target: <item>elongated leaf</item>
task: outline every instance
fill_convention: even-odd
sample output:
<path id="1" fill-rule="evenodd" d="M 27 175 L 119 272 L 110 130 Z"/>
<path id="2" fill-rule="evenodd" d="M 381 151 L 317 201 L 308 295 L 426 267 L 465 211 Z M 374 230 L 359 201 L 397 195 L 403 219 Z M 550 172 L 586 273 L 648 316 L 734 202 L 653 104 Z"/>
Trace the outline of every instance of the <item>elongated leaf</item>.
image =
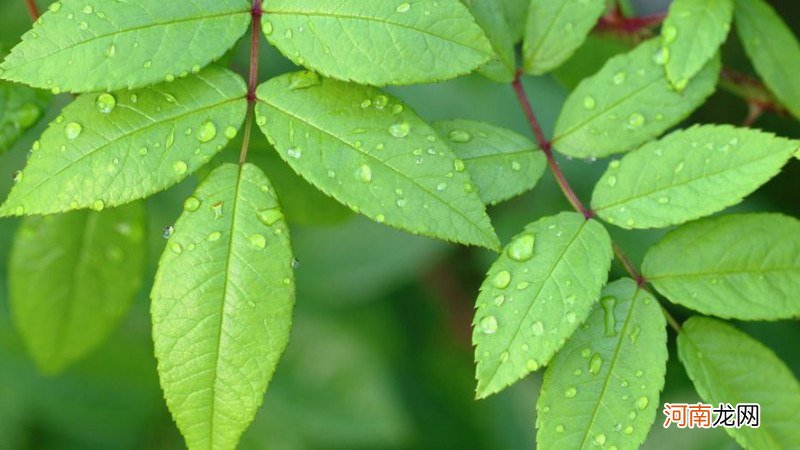
<path id="1" fill-rule="evenodd" d="M 693 317 L 687 321 L 678 337 L 678 355 L 703 400 L 714 405 L 723 404 L 760 403 L 760 426 L 756 429 L 747 426 L 724 428 L 742 447 L 754 450 L 771 450 L 794 449 L 800 441 L 800 432 L 795 419 L 800 408 L 800 384 L 790 370 L 770 349 L 732 326 L 717 320 L 699 317 Z"/>
<path id="2" fill-rule="evenodd" d="M 584 219 L 582 215 L 575 213 L 562 213 L 555 216 L 543 218 L 527 226 L 523 232 L 514 238 L 490 269 L 477 300 L 477 309 L 473 323 L 473 340 L 476 358 L 477 397 L 482 398 L 497 392 L 547 363 L 586 318 L 606 282 L 612 256 L 611 241 L 606 231 L 599 222 Z"/>
<path id="3" fill-rule="evenodd" d="M 674 88 L 681 92 L 688 83 L 715 55 L 728 34 L 733 16 L 733 0 L 676 0 L 671 5 L 662 30 L 663 45 L 668 59 L 665 66 L 668 79 Z"/>
<path id="4" fill-rule="evenodd" d="M 31 355 L 41 370 L 48 373 L 55 373 L 84 356 L 104 340 L 127 310 L 142 281 L 144 268 L 145 246 L 144 240 L 145 212 L 142 203 L 134 203 L 127 206 L 101 212 L 79 212 L 63 215 L 24 219 L 15 239 L 9 266 L 10 300 L 14 321 Z"/>
<path id="5" fill-rule="evenodd" d="M 548 72 L 556 68 L 566 61 L 582 44 L 606 8 L 606 0 L 531 0 L 528 13 L 528 17 L 523 46 L 523 68 L 525 73 L 538 75 Z"/>
<path id="6" fill-rule="evenodd" d="M 270 0 L 263 5 L 262 27 L 267 39 L 285 55 L 297 63 L 324 75 L 343 80 L 372 85 L 409 84 L 444 80 L 470 72 L 493 57 L 492 47 L 466 7 L 458 0 L 414 0 L 393 2 L 368 0 L 353 0 L 346 2 L 311 0 Z"/>
<path id="7" fill-rule="evenodd" d="M 745 197 L 776 175 L 798 147 L 798 143 L 756 130 L 728 126 L 702 125 L 675 132 L 659 141 L 650 143 L 612 163 L 595 188 L 592 199 L 592 207 L 602 219 L 624 228 L 657 228 L 681 223 L 708 215 L 740 202 Z"/>
<path id="8" fill-rule="evenodd" d="M 167 403 L 190 449 L 234 449 L 241 434 L 253 419 L 262 402 L 264 393 L 288 340 L 294 299 L 294 285 L 291 265 L 292 257 L 287 227 L 269 182 L 260 170 L 249 164 L 240 167 L 226 164 L 213 171 L 188 200 L 160 261 L 152 293 L 153 334 L 160 378 Z"/>
<path id="9" fill-rule="evenodd" d="M 507 200 L 533 188 L 542 176 L 546 167 L 546 158 L 537 145 L 525 137 L 506 129 L 476 121 L 461 119 L 437 122 L 432 125 L 442 137 L 447 138 L 448 143 L 455 153 L 466 165 L 467 171 L 478 188 L 478 192 L 483 201 L 488 204 L 494 204 Z"/>
<path id="10" fill-rule="evenodd" d="M 583 81 L 569 97 L 556 124 L 554 144 L 560 152 L 575 157 L 602 157 L 631 150 L 658 136 L 685 118 L 713 93 L 720 71 L 720 57 L 714 57 L 680 94 L 672 89 L 665 75 L 663 54 L 659 39 L 653 39 L 640 45 L 630 52 L 610 59 L 597 74 Z"/>
<path id="11" fill-rule="evenodd" d="M 766 85 L 796 118 L 800 119 L 800 86 L 797 82 L 797 74 L 800 70 L 800 43 L 791 30 L 766 1 L 760 0 L 736 0 L 735 19 L 738 33 L 746 51 L 759 75 L 763 78 Z"/>
<path id="12" fill-rule="evenodd" d="M 702 313 L 744 320 L 773 320 L 800 316 L 800 223 L 796 219 L 777 214 L 747 214 L 712 218 L 685 225 L 670 233 L 659 243 L 648 251 L 643 264 L 643 272 L 656 289 L 670 300 Z"/>
<path id="13" fill-rule="evenodd" d="M 486 33 L 495 54 L 493 59 L 479 69 L 480 73 L 492 80 L 502 83 L 509 83 L 514 79 L 516 68 L 516 58 L 512 31 L 506 18 L 506 14 L 503 5 L 499 2 L 480 0 L 464 0 L 478 24 Z"/>
<path id="14" fill-rule="evenodd" d="M 210 68 L 179 81 L 154 86 L 135 91 L 110 94 L 87 94 L 80 97 L 67 107 L 34 146 L 34 150 L 22 177 L 0 209 L 0 216 L 49 214 L 84 208 L 101 209 L 143 198 L 172 186 L 185 178 L 208 161 L 234 136 L 246 113 L 245 85 L 239 76 L 225 69 Z"/>
<path id="15" fill-rule="evenodd" d="M 35 124 L 43 114 L 45 108 L 49 102 L 50 98 L 49 94 L 22 86 L 0 81 L 0 154 L 6 152 L 17 139 L 21 137 L 24 132 Z"/>
<path id="16" fill-rule="evenodd" d="M 498 0 L 504 10 L 506 19 L 512 36 L 512 39 L 515 44 L 522 40 L 527 19 L 530 0 Z"/>
<path id="17" fill-rule="evenodd" d="M 154 0 L 87 2 L 71 0 L 56 1 L 0 65 L 0 73 L 3 78 L 58 92 L 84 92 L 104 90 L 131 89 L 197 72 L 204 66 L 223 55 L 244 33 L 250 21 L 250 3 L 245 0 L 194 0 L 190 2 L 177 2 Z"/>
<path id="18" fill-rule="evenodd" d="M 605 286 L 600 304 L 595 305 L 589 318 L 574 334 L 545 371 L 542 390 L 537 403 L 537 443 L 539 448 L 554 449 L 593 449 L 599 447 L 625 449 L 637 449 L 642 444 L 656 416 L 659 394 L 663 386 L 668 355 L 667 346 L 666 322 L 657 301 L 648 292 L 641 290 L 632 279 L 622 279 Z"/>
<path id="19" fill-rule="evenodd" d="M 274 78 L 258 88 L 257 122 L 279 153 L 298 173 L 320 189 L 353 209 L 375 220 L 409 231 L 461 243 L 480 245 L 492 249 L 499 248 L 499 243 L 480 199 L 469 177 L 464 171 L 466 167 L 437 136 L 435 131 L 399 100 L 383 93 L 377 89 L 318 77 L 314 73 L 302 72 Z"/>

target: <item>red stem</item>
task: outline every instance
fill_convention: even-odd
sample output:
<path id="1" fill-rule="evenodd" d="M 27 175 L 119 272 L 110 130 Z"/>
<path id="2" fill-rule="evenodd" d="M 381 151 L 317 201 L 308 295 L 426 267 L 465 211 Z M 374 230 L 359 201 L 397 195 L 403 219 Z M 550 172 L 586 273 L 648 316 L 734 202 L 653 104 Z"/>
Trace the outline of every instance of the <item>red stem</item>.
<path id="1" fill-rule="evenodd" d="M 35 2 L 35 0 L 25 0 L 26 5 L 30 15 L 32 19 L 32 21 L 36 21 L 40 16 L 40 13 L 38 8 Z"/>
<path id="2" fill-rule="evenodd" d="M 243 165 L 246 161 L 248 151 L 252 132 L 252 124 L 256 99 L 256 91 L 258 83 L 259 57 L 260 33 L 260 21 L 262 14 L 262 0 L 253 0 L 251 12 L 251 42 L 249 64 L 248 90 L 247 95 L 248 109 L 245 121 L 245 127 L 242 148 L 240 153 L 239 164 Z"/>
<path id="3" fill-rule="evenodd" d="M 594 213 L 581 202 L 577 195 L 571 187 L 553 154 L 551 142 L 547 140 L 535 113 L 530 103 L 521 80 L 522 72 L 518 70 L 513 82 L 513 87 L 522 108 L 528 120 L 530 126 L 542 151 L 545 155 L 549 166 L 554 176 L 557 183 L 565 196 L 576 210 L 582 213 L 587 220 L 594 217 Z"/>

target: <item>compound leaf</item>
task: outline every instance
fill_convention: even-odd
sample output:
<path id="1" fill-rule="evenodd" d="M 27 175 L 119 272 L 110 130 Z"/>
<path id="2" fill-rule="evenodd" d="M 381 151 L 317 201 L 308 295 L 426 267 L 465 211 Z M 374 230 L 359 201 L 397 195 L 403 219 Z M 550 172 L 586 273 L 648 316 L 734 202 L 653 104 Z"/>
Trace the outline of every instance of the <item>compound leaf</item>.
<path id="1" fill-rule="evenodd" d="M 760 425 L 757 429 L 746 426 L 725 428 L 726 432 L 730 435 L 744 448 L 755 450 L 786 450 L 795 448 L 800 440 L 800 429 L 794 419 L 800 409 L 800 384 L 790 370 L 769 348 L 732 326 L 718 320 L 694 316 L 687 321 L 677 339 L 678 355 L 701 398 L 712 405 L 727 404 L 756 403 L 760 405 Z"/>
<path id="2" fill-rule="evenodd" d="M 292 256 L 287 227 L 269 181 L 259 169 L 249 163 L 242 167 L 226 164 L 214 170 L 189 199 L 160 260 L 152 293 L 153 334 L 160 378 L 168 406 L 190 449 L 234 449 L 241 434 L 253 419 L 262 403 L 264 393 L 288 340 L 294 299 Z"/>
<path id="3" fill-rule="evenodd" d="M 49 94 L 23 86 L 5 82 L 0 82 L 0 154 L 6 152 L 16 140 L 20 138 L 26 130 L 35 125 L 42 115 L 50 99 Z"/>
<path id="4" fill-rule="evenodd" d="M 586 318 L 607 280 L 612 254 L 610 237 L 601 224 L 576 213 L 563 213 L 530 223 L 522 233 L 514 238 L 490 269 L 478 296 L 473 327 L 473 340 L 476 358 L 477 397 L 482 398 L 497 392 L 547 363 Z"/>
<path id="5" fill-rule="evenodd" d="M 656 137 L 685 118 L 713 93 L 720 73 L 720 58 L 715 56 L 706 66 L 686 87 L 680 94 L 674 90 L 666 78 L 664 67 L 664 53 L 659 39 L 653 39 L 640 45 L 630 52 L 610 59 L 598 73 L 582 82 L 568 98 L 556 124 L 554 144 L 560 152 L 573 157 L 602 157 L 631 150 Z"/>
<path id="6" fill-rule="evenodd" d="M 800 222 L 796 219 L 778 214 L 744 214 L 711 218 L 685 225 L 669 233 L 646 254 L 642 268 L 645 275 L 658 291 L 672 301 L 702 313 L 743 320 L 773 320 L 800 317 Z"/>
<path id="7" fill-rule="evenodd" d="M 132 89 L 196 72 L 212 61 L 220 57 L 244 34 L 250 21 L 250 3 L 245 0 L 194 0 L 190 2 L 166 2 L 159 0 L 115 1 L 96 2 L 91 5 L 83 1 L 63 0 L 54 3 L 0 65 L 2 78 L 57 92 L 84 92 L 104 90 Z"/>
<path id="8" fill-rule="evenodd" d="M 509 83 L 514 79 L 516 68 L 516 58 L 514 46 L 514 40 L 503 5 L 497 2 L 481 0 L 464 0 L 478 24 L 486 33 L 495 54 L 494 58 L 479 69 L 480 73 L 490 79 L 502 83 Z"/>
<path id="9" fill-rule="evenodd" d="M 537 442 L 539 448 L 556 449 L 592 449 L 602 446 L 606 448 L 637 449 L 644 440 L 656 416 L 659 394 L 663 386 L 668 355 L 667 346 L 666 322 L 658 303 L 650 294 L 641 290 L 632 279 L 622 279 L 605 286 L 600 304 L 596 304 L 586 322 L 575 332 L 545 371 L 542 388 L 537 404 Z"/>
<path id="10" fill-rule="evenodd" d="M 722 125 L 702 125 L 675 132 L 658 141 L 650 143 L 612 163 L 595 188 L 592 199 L 592 206 L 599 216 L 610 223 L 629 229 L 655 228 L 678 224 L 714 213 L 739 202 L 778 173 L 798 147 L 798 143 L 756 130 Z"/>
<path id="11" fill-rule="evenodd" d="M 796 118 L 800 119 L 800 85 L 795 77 L 800 70 L 800 44 L 791 30 L 770 5 L 762 0 L 736 0 L 735 15 L 737 30 L 743 45 L 757 72 L 763 79 L 766 85 Z"/>
<path id="12" fill-rule="evenodd" d="M 662 28 L 662 37 L 664 49 L 669 57 L 665 65 L 667 77 L 674 88 L 681 92 L 688 83 L 715 55 L 728 34 L 733 16 L 733 0 L 676 0 L 670 6 L 669 13 Z"/>
<path id="13" fill-rule="evenodd" d="M 103 341 L 126 312 L 142 281 L 145 256 L 145 211 L 142 203 L 134 203 L 126 206 L 101 212 L 83 211 L 62 215 L 26 218 L 22 223 L 14 241 L 9 267 L 10 301 L 14 322 L 35 362 L 43 372 L 56 373 L 87 354 Z"/>
<path id="14" fill-rule="evenodd" d="M 36 143 L 27 166 L 22 173 L 22 178 L 13 188 L 7 200 L 0 208 L 0 216 L 50 214 L 85 208 L 98 210 L 143 198 L 177 184 L 207 162 L 234 137 L 246 114 L 245 84 L 239 76 L 225 69 L 211 67 L 199 73 L 177 81 L 144 88 L 138 91 L 82 95 L 66 108 Z"/>
<path id="15" fill-rule="evenodd" d="M 606 0 L 531 0 L 528 12 L 528 16 L 523 45 L 523 69 L 525 73 L 537 75 L 546 73 L 556 68 L 569 59 L 572 55 L 582 44 L 606 8 Z"/>
<path id="16" fill-rule="evenodd" d="M 314 73 L 300 72 L 272 79 L 258 87 L 257 122 L 281 156 L 294 170 L 321 190 L 357 211 L 375 220 L 412 232 L 461 243 L 479 245 L 492 249 L 499 249 L 499 243 L 474 186 L 465 170 L 466 166 L 437 136 L 435 131 L 399 100 L 373 88 L 318 77 Z"/>
<path id="17" fill-rule="evenodd" d="M 329 77 L 370 85 L 411 84 L 444 80 L 473 71 L 495 55 L 484 33 L 466 7 L 458 0 L 427 0 L 391 1 L 353 0 L 345 2 L 312 0 L 270 0 L 263 5 L 262 28 L 268 40 L 285 55 L 296 63 Z"/>
<path id="18" fill-rule="evenodd" d="M 467 171 L 476 185 L 481 199 L 487 204 L 494 204 L 507 200 L 533 188 L 542 176 L 546 167 L 546 158 L 537 145 L 525 137 L 506 129 L 477 121 L 458 119 L 438 122 L 432 124 L 442 137 L 448 138 L 448 143 L 455 153 L 466 165 Z"/>

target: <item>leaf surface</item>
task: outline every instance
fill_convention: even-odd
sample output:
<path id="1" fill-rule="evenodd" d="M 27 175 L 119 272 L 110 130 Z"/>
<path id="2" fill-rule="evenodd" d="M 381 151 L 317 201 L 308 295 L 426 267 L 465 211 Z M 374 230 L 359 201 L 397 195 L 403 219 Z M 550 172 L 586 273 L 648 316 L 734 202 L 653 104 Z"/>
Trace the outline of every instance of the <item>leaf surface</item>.
<path id="1" fill-rule="evenodd" d="M 507 200 L 533 188 L 544 173 L 547 163 L 543 153 L 534 142 L 512 131 L 485 123 L 462 119 L 435 122 L 432 124 L 441 137 L 445 138 L 455 153 L 466 165 L 467 171 L 478 189 L 479 194 L 485 204 L 494 204 Z"/>
<path id="2" fill-rule="evenodd" d="M 796 423 L 797 412 L 800 408 L 800 384 L 787 366 L 768 348 L 751 337 L 728 324 L 714 319 L 699 317 L 693 317 L 686 322 L 677 340 L 679 357 L 702 399 L 716 407 L 720 404 L 730 404 L 735 408 L 738 403 L 759 403 L 761 417 L 759 429 L 745 426 L 724 429 L 742 447 L 755 450 L 786 450 L 795 448 L 800 440 L 800 430 Z"/>
<path id="3" fill-rule="evenodd" d="M 800 119 L 800 86 L 797 82 L 797 73 L 800 73 L 800 43 L 789 27 L 769 4 L 761 0 L 736 0 L 735 9 L 735 18 L 737 30 L 741 41 L 758 74 L 762 77 L 767 86 L 792 114 L 795 118 Z"/>
<path id="4" fill-rule="evenodd" d="M 668 79 L 674 88 L 680 91 L 684 89 L 688 83 L 716 54 L 719 48 L 727 37 L 733 17 L 733 0 L 676 0 L 670 6 L 669 12 L 662 28 L 662 42 L 669 58 L 665 66 Z"/>
<path id="5" fill-rule="evenodd" d="M 164 83 L 134 91 L 83 95 L 67 106 L 34 146 L 33 152 L 20 180 L 14 187 L 5 203 L 0 208 L 1 216 L 50 214 L 85 208 L 99 210 L 146 197 L 177 184 L 207 162 L 234 137 L 246 114 L 245 84 L 239 76 L 226 69 L 212 67 L 172 83 Z"/>
<path id="6" fill-rule="evenodd" d="M 198 0 L 177 2 L 156 0 L 87 2 L 81 1 L 63 0 L 53 3 L 31 30 L 23 35 L 22 42 L 15 47 L 0 66 L 2 78 L 57 92 L 111 91 L 124 88 L 132 89 L 198 72 L 202 67 L 219 58 L 244 34 L 250 22 L 250 3 L 245 0 Z"/>
<path id="7" fill-rule="evenodd" d="M 160 260 L 151 297 L 154 341 L 160 379 L 168 406 L 190 449 L 234 449 L 241 434 L 253 419 L 262 403 L 264 393 L 288 341 L 295 293 L 288 229 L 269 181 L 258 168 L 249 164 L 240 167 L 226 163 L 212 172 L 189 199 Z"/>
<path id="8" fill-rule="evenodd" d="M 499 243 L 476 189 L 465 170 L 466 166 L 437 135 L 435 131 L 399 100 L 374 88 L 318 77 L 313 73 L 301 72 L 275 78 L 261 85 L 257 92 L 259 102 L 256 108 L 257 122 L 281 156 L 298 173 L 318 188 L 352 209 L 378 221 L 412 232 L 460 243 L 479 245 L 492 249 L 499 248 Z"/>
<path id="9" fill-rule="evenodd" d="M 14 241 L 9 267 L 10 303 L 14 322 L 37 366 L 44 372 L 56 373 L 87 354 L 103 341 L 127 311 L 142 282 L 145 258 L 145 211 L 142 203 L 133 203 L 126 206 L 101 212 L 83 211 L 62 215 L 26 218 L 22 223 Z"/>
<path id="10" fill-rule="evenodd" d="M 658 228 L 681 223 L 706 216 L 738 203 L 745 197 L 776 175 L 798 147 L 798 143 L 760 131 L 723 125 L 702 125 L 675 132 L 658 141 L 650 143 L 612 163 L 595 188 L 592 198 L 592 207 L 602 219 L 624 228 Z"/>
<path id="11" fill-rule="evenodd" d="M 473 342 L 476 358 L 477 397 L 482 398 L 500 391 L 548 362 L 586 318 L 606 282 L 612 256 L 611 242 L 608 234 L 599 222 L 585 219 L 578 213 L 562 213 L 531 223 L 511 241 L 490 269 L 478 296 L 473 327 Z"/>
<path id="12" fill-rule="evenodd" d="M 595 305 L 588 319 L 573 335 L 545 371 L 542 388 L 537 404 L 537 443 L 539 448 L 556 449 L 592 449 L 601 446 L 623 449 L 637 449 L 645 439 L 659 409 L 659 395 L 664 383 L 668 355 L 667 346 L 666 322 L 658 303 L 649 293 L 638 288 L 632 279 L 622 279 L 605 286 L 600 303 Z"/>
<path id="13" fill-rule="evenodd" d="M 345 2 L 312 0 L 271 0 L 263 4 L 262 28 L 269 42 L 295 63 L 332 78 L 379 86 L 390 84 L 401 85 L 446 80 L 472 71 L 495 55 L 484 33 L 466 7 L 458 0 L 421 0 L 397 1 L 353 0 Z"/>
<path id="14" fill-rule="evenodd" d="M 522 52 L 523 66 L 525 73 L 537 75 L 546 73 L 556 68 L 566 61 L 582 44 L 606 8 L 606 0 L 531 0 L 529 7 Z"/>
<path id="15" fill-rule="evenodd" d="M 510 83 L 514 79 L 516 68 L 516 58 L 514 46 L 514 39 L 511 28 L 506 18 L 505 10 L 502 3 L 482 0 L 465 0 L 465 3 L 478 24 L 486 33 L 495 54 L 491 61 L 481 67 L 478 72 L 492 80 L 501 83 Z"/>
<path id="16" fill-rule="evenodd" d="M 631 150 L 658 136 L 685 118 L 709 97 L 714 91 L 720 70 L 720 58 L 715 56 L 680 94 L 673 89 L 667 80 L 663 64 L 663 55 L 659 39 L 650 39 L 628 53 L 611 58 L 598 73 L 586 79 L 570 94 L 558 119 L 555 130 L 554 146 L 563 154 L 579 158 L 602 157 Z"/>
<path id="17" fill-rule="evenodd" d="M 0 154 L 4 153 L 30 128 L 38 122 L 50 100 L 50 95 L 27 87 L 0 81 Z"/>
<path id="18" fill-rule="evenodd" d="M 646 254 L 642 268 L 644 274 L 659 292 L 674 302 L 702 313 L 742 320 L 773 320 L 800 317 L 800 222 L 796 219 L 778 214 L 742 214 L 711 218 L 685 225 L 669 233 Z"/>

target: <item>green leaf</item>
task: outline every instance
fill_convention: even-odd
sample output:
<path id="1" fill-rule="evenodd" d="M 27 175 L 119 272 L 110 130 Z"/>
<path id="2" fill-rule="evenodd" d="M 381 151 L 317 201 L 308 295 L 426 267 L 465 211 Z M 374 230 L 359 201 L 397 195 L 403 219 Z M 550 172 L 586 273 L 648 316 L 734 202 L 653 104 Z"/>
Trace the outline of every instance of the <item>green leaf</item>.
<path id="1" fill-rule="evenodd" d="M 666 78 L 663 62 L 663 53 L 659 39 L 651 39 L 628 53 L 610 59 L 597 74 L 583 81 L 569 97 L 556 124 L 554 144 L 560 152 L 573 157 L 602 157 L 631 150 L 658 136 L 685 118 L 714 92 L 720 69 L 720 58 L 716 57 L 679 93 L 673 90 Z"/>
<path id="2" fill-rule="evenodd" d="M 665 67 L 667 76 L 672 86 L 679 91 L 683 90 L 691 79 L 700 72 L 703 68 L 715 55 L 728 34 L 733 16 L 733 0 L 676 0 L 671 5 L 662 30 L 663 45 L 668 59 Z"/>
<path id="3" fill-rule="evenodd" d="M 642 269 L 644 274 L 657 290 L 672 301 L 702 313 L 743 320 L 773 320 L 800 317 L 800 222 L 796 219 L 778 214 L 745 214 L 712 218 L 685 225 L 669 233 L 646 254 Z"/>
<path id="4" fill-rule="evenodd" d="M 694 316 L 686 322 L 677 340 L 679 357 L 703 400 L 714 405 L 722 404 L 754 403 L 760 404 L 761 419 L 759 428 L 724 428 L 742 447 L 754 450 L 765 450 L 794 449 L 800 441 L 800 429 L 794 419 L 800 409 L 800 384 L 790 370 L 770 349 L 734 327 L 718 320 Z"/>
<path id="5" fill-rule="evenodd" d="M 281 156 L 298 173 L 324 192 L 353 209 L 375 220 L 412 232 L 461 243 L 478 245 L 493 249 L 499 248 L 499 243 L 480 199 L 465 169 L 465 165 L 437 136 L 435 131 L 399 100 L 373 88 L 317 77 L 314 73 L 300 72 L 272 79 L 258 87 L 257 122 Z"/>
<path id="6" fill-rule="evenodd" d="M 533 188 L 544 173 L 547 163 L 544 155 L 537 145 L 525 137 L 506 129 L 477 121 L 458 119 L 436 122 L 432 124 L 442 137 L 447 138 L 448 143 L 455 153 L 466 165 L 467 170 L 478 189 L 479 194 L 485 204 L 494 204 L 507 200 Z"/>
<path id="7" fill-rule="evenodd" d="M 40 119 L 50 99 L 49 94 L 22 86 L 4 82 L 0 82 L 0 154 L 6 152 L 13 144 L 19 138 Z"/>
<path id="8" fill-rule="evenodd" d="M 264 393 L 288 340 L 295 294 L 292 267 L 292 255 L 287 227 L 269 181 L 258 168 L 249 164 L 240 167 L 226 163 L 212 172 L 189 199 L 160 260 L 152 293 L 153 334 L 160 378 L 168 406 L 190 449 L 234 449 L 241 434 L 253 419 L 262 403 Z"/>
<path id="9" fill-rule="evenodd" d="M 656 416 L 659 394 L 663 386 L 668 355 L 667 346 L 666 322 L 658 303 L 650 294 L 641 290 L 632 279 L 622 279 L 605 286 L 601 302 L 595 306 L 586 322 L 576 331 L 545 372 L 541 392 L 537 404 L 537 443 L 539 448 L 554 449 L 593 449 L 599 446 L 606 448 L 637 449 L 642 444 Z"/>
<path id="10" fill-rule="evenodd" d="M 553 77 L 570 91 L 575 89 L 584 79 L 598 72 L 610 58 L 631 51 L 637 43 L 629 37 L 610 33 L 596 33 L 588 36 L 585 42 L 575 53 L 571 58 L 552 73 Z"/>
<path id="11" fill-rule="evenodd" d="M 496 393 L 547 363 L 586 318 L 606 282 L 612 256 L 611 242 L 608 234 L 599 222 L 585 219 L 578 213 L 562 213 L 555 216 L 547 217 L 530 224 L 511 241 L 489 271 L 478 296 L 473 327 L 473 341 L 476 358 L 477 397 L 481 398 Z"/>
<path id="12" fill-rule="evenodd" d="M 22 178 L 13 188 L 7 200 L 0 208 L 0 216 L 49 214 L 84 208 L 99 210 L 143 198 L 177 184 L 207 162 L 234 137 L 246 114 L 246 86 L 239 76 L 225 69 L 212 67 L 172 83 L 165 83 L 135 91 L 82 95 L 66 108 L 36 143 Z"/>
<path id="13" fill-rule="evenodd" d="M 114 1 L 95 2 L 91 5 L 82 1 L 63 0 L 54 3 L 0 65 L 0 73 L 4 79 L 58 92 L 84 92 L 104 90 L 132 89 L 197 72 L 204 66 L 223 55 L 245 32 L 250 22 L 250 3 L 245 0 L 194 0 L 190 2 L 165 2 L 160 0 Z"/>
<path id="14" fill-rule="evenodd" d="M 105 339 L 128 309 L 142 282 L 145 254 L 145 211 L 141 202 L 101 212 L 85 211 L 55 216 L 27 218 L 23 221 L 15 238 L 9 265 L 10 301 L 14 322 L 34 360 L 41 370 L 48 373 L 55 373 L 89 353 Z"/>
<path id="15" fill-rule="evenodd" d="M 546 73 L 556 68 L 569 59 L 572 55 L 582 44 L 606 8 L 606 0 L 531 0 L 529 10 L 523 46 L 523 69 L 525 73 L 537 75 Z"/>
<path id="16" fill-rule="evenodd" d="M 525 31 L 525 28 L 530 4 L 530 0 L 500 0 L 501 5 L 502 5 L 512 38 L 512 39 L 515 44 L 521 40 Z"/>
<path id="17" fill-rule="evenodd" d="M 366 0 L 353 0 L 346 2 L 311 0 L 270 0 L 263 5 L 262 29 L 269 42 L 295 63 L 332 78 L 372 85 L 402 85 L 445 80 L 473 71 L 492 57 L 494 53 L 484 33 L 466 7 L 458 0 L 412 0 L 401 2 Z"/>
<path id="18" fill-rule="evenodd" d="M 800 70 L 800 44 L 792 31 L 768 3 L 761 0 L 736 0 L 735 19 L 738 33 L 746 51 L 759 75 L 763 78 L 766 85 L 796 118 L 800 119 L 800 85 L 795 77 Z"/>
<path id="19" fill-rule="evenodd" d="M 516 58 L 514 46 L 514 39 L 506 17 L 503 5 L 497 2 L 481 0 L 464 0 L 467 6 L 477 22 L 486 33 L 496 56 L 491 61 L 480 68 L 479 72 L 491 80 L 503 83 L 509 83 L 514 80 L 516 69 Z"/>
<path id="20" fill-rule="evenodd" d="M 738 203 L 745 197 L 776 175 L 798 147 L 798 143 L 756 130 L 725 125 L 701 125 L 677 131 L 658 141 L 650 143 L 612 163 L 595 188 L 592 199 L 592 208 L 606 221 L 627 229 L 660 228 L 703 217 Z"/>

